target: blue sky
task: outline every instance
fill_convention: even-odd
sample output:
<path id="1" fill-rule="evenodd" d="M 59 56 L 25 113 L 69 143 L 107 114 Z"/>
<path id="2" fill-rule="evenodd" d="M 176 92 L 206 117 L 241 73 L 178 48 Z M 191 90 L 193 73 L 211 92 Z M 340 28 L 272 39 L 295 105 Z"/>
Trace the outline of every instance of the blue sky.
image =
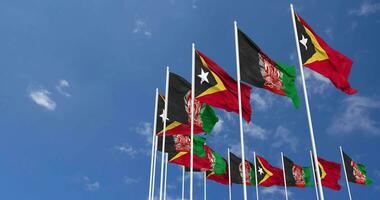
<path id="1" fill-rule="evenodd" d="M 233 32 L 233 19 L 272 59 L 295 65 L 297 59 L 288 1 L 269 1 L 166 0 L 157 1 L 151 0 L 72 0 L 58 1 L 36 0 L 0 0 L 0 167 L 0 198 L 21 200 L 68 199 L 76 200 L 121 199 L 145 199 L 148 191 L 150 156 L 149 138 L 152 126 L 154 105 L 154 91 L 156 87 L 164 91 L 165 66 L 169 65 L 173 71 L 189 79 L 191 62 L 191 43 L 195 42 L 200 50 L 226 69 L 232 76 L 236 77 Z M 380 194 L 380 162 L 378 156 L 380 137 L 380 110 L 378 54 L 380 27 L 380 2 L 367 0 L 349 1 L 304 0 L 294 2 L 296 10 L 331 46 L 353 59 L 354 63 L 350 78 L 351 85 L 360 91 L 351 97 L 337 90 L 325 79 L 305 69 L 319 156 L 339 163 L 340 159 L 338 148 L 341 144 L 346 152 L 358 161 L 367 165 L 369 175 L 375 184 L 365 187 L 351 184 L 353 199 L 376 199 Z M 253 150 L 279 167 L 281 151 L 300 165 L 309 165 L 310 141 L 303 101 L 300 109 L 294 109 L 289 100 L 254 87 L 252 92 L 253 124 L 245 124 L 245 134 L 247 154 L 252 157 Z M 238 115 L 218 110 L 220 122 L 206 143 L 226 157 L 228 146 L 239 155 Z M 180 195 L 180 168 L 175 165 L 169 165 L 168 192 L 169 199 L 177 199 Z M 227 199 L 227 187 L 208 181 L 208 199 Z M 298 189 L 290 188 L 291 199 L 310 199 L 314 197 L 314 188 Z M 269 199 L 284 199 L 281 188 L 260 188 L 260 196 Z M 346 199 L 348 194 L 342 177 L 340 193 L 325 188 L 325 196 L 329 199 Z M 202 199 L 202 182 L 197 175 L 195 181 L 196 199 Z M 234 199 L 241 199 L 242 187 L 234 184 L 233 193 Z M 249 187 L 249 196 L 254 199 L 254 189 Z M 303 98 L 300 85 L 298 85 L 299 95 Z"/>

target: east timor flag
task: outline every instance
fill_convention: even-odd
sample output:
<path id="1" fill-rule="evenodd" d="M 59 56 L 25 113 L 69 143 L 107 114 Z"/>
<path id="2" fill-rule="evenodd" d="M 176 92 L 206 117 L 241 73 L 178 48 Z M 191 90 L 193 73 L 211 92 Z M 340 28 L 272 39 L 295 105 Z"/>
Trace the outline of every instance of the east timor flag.
<path id="1" fill-rule="evenodd" d="M 242 159 L 230 152 L 230 166 L 229 166 L 231 170 L 231 182 L 234 183 L 239 184 L 243 184 L 243 170 Z M 244 164 L 245 164 L 246 173 L 245 182 L 246 180 L 246 185 L 253 185 L 255 184 L 254 165 L 248 161 L 246 160 Z"/>
<path id="2" fill-rule="evenodd" d="M 352 64 L 352 60 L 341 53 L 335 50 L 328 45 L 322 38 L 318 36 L 308 24 L 297 14 L 295 14 L 295 17 L 297 32 L 303 65 L 315 71 L 329 79 L 337 88 L 348 94 L 353 94 L 357 92 L 357 90 L 351 87 L 348 79 L 350 72 Z"/>
<path id="3" fill-rule="evenodd" d="M 256 155 L 256 170 L 258 185 L 266 187 L 275 186 L 273 185 L 282 186 L 284 185 L 283 171 L 280 168 L 274 167 L 267 161 L 262 157 Z"/>
<path id="4" fill-rule="evenodd" d="M 292 101 L 295 107 L 298 108 L 300 103 L 295 83 L 296 77 L 296 71 L 294 67 L 284 64 L 278 63 L 269 58 L 245 33 L 238 29 L 238 37 L 241 80 L 246 82 L 257 87 L 266 89 L 274 93 L 284 96 L 288 96 Z"/>
<path id="5" fill-rule="evenodd" d="M 318 164 L 320 171 L 320 176 L 322 184 L 322 186 L 324 186 L 334 190 L 340 190 L 341 188 L 341 186 L 339 184 L 339 180 L 341 176 L 341 165 L 338 163 L 337 163 L 330 161 L 325 160 L 321 158 L 318 158 Z"/>
<path id="6" fill-rule="evenodd" d="M 372 183 L 372 180 L 368 178 L 365 167 L 363 164 L 359 164 L 357 163 L 353 160 L 344 152 L 343 153 L 344 163 L 345 165 L 348 181 L 358 184 L 364 185 L 368 185 Z"/>
<path id="7" fill-rule="evenodd" d="M 229 112 L 234 112 L 239 113 L 237 82 L 232 78 L 219 66 L 213 61 L 207 57 L 202 53 L 196 49 L 195 54 L 195 93 L 196 99 L 211 106 L 223 109 Z M 241 84 L 242 107 L 242 111 L 244 119 L 249 122 L 251 118 L 251 108 L 250 99 L 251 87 L 245 84 Z"/>
<path id="8" fill-rule="evenodd" d="M 310 167 L 302 167 L 296 164 L 291 160 L 285 156 L 283 157 L 284 161 L 284 167 L 286 179 L 286 182 L 287 186 L 293 186 L 303 188 L 312 185 L 311 180 L 311 176 L 312 172 Z"/>

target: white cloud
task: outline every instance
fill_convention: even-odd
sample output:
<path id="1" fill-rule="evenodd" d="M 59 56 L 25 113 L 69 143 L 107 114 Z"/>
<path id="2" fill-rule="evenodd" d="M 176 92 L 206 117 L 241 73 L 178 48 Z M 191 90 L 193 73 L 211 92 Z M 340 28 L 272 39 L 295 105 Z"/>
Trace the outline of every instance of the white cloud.
<path id="1" fill-rule="evenodd" d="M 310 91 L 315 94 L 320 94 L 324 93 L 329 86 L 331 81 L 318 73 L 305 68 L 304 69 L 304 74 L 308 91 Z M 299 82 L 302 88 L 302 81 L 300 77 L 299 79 L 298 78 Z"/>
<path id="2" fill-rule="evenodd" d="M 244 133 L 245 133 L 250 136 L 254 138 L 262 140 L 266 140 L 267 139 L 270 132 L 263 128 L 250 122 L 249 124 L 245 123 L 243 126 Z"/>
<path id="3" fill-rule="evenodd" d="M 333 39 L 333 31 L 331 27 L 324 30 L 324 31 L 327 36 L 331 39 Z"/>
<path id="4" fill-rule="evenodd" d="M 146 36 L 146 37 L 150 37 L 152 36 L 152 32 L 151 31 L 148 27 L 147 23 L 141 19 L 136 19 L 135 21 L 135 25 L 133 31 L 131 31 L 135 34 L 141 33 L 142 34 Z"/>
<path id="5" fill-rule="evenodd" d="M 271 199 L 275 198 L 273 197 L 275 196 L 282 197 L 278 199 L 283 199 L 285 195 L 285 192 L 284 187 L 265 187 L 261 189 L 260 190 L 261 194 L 265 196 L 271 196 Z M 288 189 L 288 197 L 292 196 L 292 194 Z"/>
<path id="6" fill-rule="evenodd" d="M 198 7 L 197 4 L 197 0 L 192 0 L 192 8 L 196 9 Z"/>
<path id="7" fill-rule="evenodd" d="M 56 108 L 56 103 L 49 97 L 50 93 L 48 90 L 44 89 L 31 89 L 29 95 L 32 100 L 38 105 L 43 107 L 51 111 L 54 111 Z"/>
<path id="8" fill-rule="evenodd" d="M 69 88 L 70 86 L 69 82 L 66 80 L 60 80 L 57 86 L 56 87 L 57 91 L 62 95 L 68 97 L 72 96 L 71 95 L 63 90 L 66 88 Z"/>
<path id="9" fill-rule="evenodd" d="M 124 145 L 116 146 L 115 145 L 115 149 L 119 151 L 120 153 L 127 154 L 129 157 L 134 158 L 135 156 L 138 152 L 138 151 L 134 149 L 131 145 L 127 144 L 122 144 Z"/>
<path id="10" fill-rule="evenodd" d="M 152 124 L 148 122 L 140 122 L 138 126 L 136 127 L 135 131 L 139 134 L 145 137 L 146 137 L 146 139 L 149 143 L 150 145 L 152 141 L 152 137 L 153 131 Z"/>
<path id="11" fill-rule="evenodd" d="M 370 1 L 363 1 L 360 6 L 359 8 L 355 9 L 349 11 L 349 14 L 353 14 L 359 16 L 367 16 L 371 14 L 374 14 L 380 11 L 380 3 L 373 3 Z"/>
<path id="12" fill-rule="evenodd" d="M 354 131 L 363 132 L 369 133 L 373 135 L 379 135 L 380 133 L 379 123 L 371 117 L 371 113 L 377 113 L 379 112 L 371 112 L 371 111 L 380 109 L 380 101 L 372 99 L 368 97 L 360 96 L 356 95 L 354 96 L 350 96 L 343 100 L 343 112 L 337 115 L 333 118 L 332 123 L 328 129 L 328 132 L 334 134 L 341 134 L 350 133 Z"/>
<path id="13" fill-rule="evenodd" d="M 124 180 L 125 183 L 128 184 L 136 184 L 141 182 L 141 180 L 142 179 L 138 178 L 125 177 Z"/>
<path id="14" fill-rule="evenodd" d="M 84 178 L 83 176 L 83 180 L 85 185 L 86 190 L 91 191 L 96 191 L 100 189 L 100 183 L 98 181 L 94 181 L 90 180 L 90 177 L 89 179 L 86 175 Z"/>
<path id="15" fill-rule="evenodd" d="M 293 135 L 291 133 L 288 129 L 282 126 L 279 126 L 276 130 L 274 136 L 274 143 L 272 143 L 273 148 L 274 147 L 279 148 L 286 145 L 287 146 L 288 146 L 294 151 L 295 151 L 299 141 L 298 141 L 297 137 L 296 137 Z"/>
<path id="16" fill-rule="evenodd" d="M 224 124 L 223 118 L 222 120 L 219 116 L 219 120 L 214 127 L 213 130 L 214 133 L 217 134 L 221 133 L 221 132 L 223 129 L 223 122 Z"/>
<path id="17" fill-rule="evenodd" d="M 269 109 L 273 104 L 275 100 L 273 94 L 267 91 L 262 92 L 258 90 L 255 90 L 251 95 L 251 100 L 253 103 L 253 108 L 254 110 L 263 111 Z"/>

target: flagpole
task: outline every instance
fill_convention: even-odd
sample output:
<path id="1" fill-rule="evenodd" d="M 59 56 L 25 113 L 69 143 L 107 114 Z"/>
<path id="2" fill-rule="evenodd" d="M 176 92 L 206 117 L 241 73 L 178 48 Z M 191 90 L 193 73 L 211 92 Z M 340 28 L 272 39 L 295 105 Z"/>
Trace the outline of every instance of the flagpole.
<path id="1" fill-rule="evenodd" d="M 169 93 L 169 67 L 167 67 L 166 70 L 166 74 L 165 99 L 165 103 L 163 115 L 163 135 L 162 144 L 161 163 L 161 168 L 160 187 L 160 191 L 159 200 L 163 200 L 163 182 L 164 176 L 165 152 L 165 145 L 166 131 L 167 113 L 168 109 Z"/>
<path id="2" fill-rule="evenodd" d="M 242 107 L 241 93 L 241 89 L 240 80 L 241 80 L 240 75 L 240 66 L 239 51 L 238 36 L 237 23 L 238 22 L 234 21 L 235 45 L 236 57 L 237 79 L 238 94 L 239 114 L 240 136 L 241 148 L 242 159 L 243 175 L 243 192 L 244 200 L 247 200 L 247 195 L 246 176 L 245 157 L 244 141 L 243 126 Z"/>
<path id="3" fill-rule="evenodd" d="M 230 157 L 230 150 L 228 147 L 227 151 L 228 149 L 228 173 L 229 189 L 229 200 L 232 200 L 232 190 L 231 186 L 232 188 L 231 181 L 231 172 Z"/>
<path id="4" fill-rule="evenodd" d="M 182 200 L 184 200 L 184 195 L 185 189 L 184 189 L 185 175 L 185 166 L 182 166 Z"/>
<path id="5" fill-rule="evenodd" d="M 304 98 L 306 107 L 308 122 L 309 127 L 313 153 L 314 162 L 318 164 L 318 158 L 316 145 L 315 141 L 313 128 L 311 115 L 309 105 L 308 95 L 305 81 L 303 67 L 300 49 L 298 39 L 297 29 L 295 20 L 295 16 L 294 9 L 292 4 L 290 4 L 293 23 L 294 32 L 295 36 L 295 40 L 297 49 L 299 64 L 300 71 L 301 73 L 301 78 L 303 85 Z M 324 196 L 320 177 L 320 171 L 318 166 L 316 169 L 318 184 L 319 182 L 318 187 L 320 195 L 321 200 L 324 200 Z"/>
<path id="6" fill-rule="evenodd" d="M 281 152 L 282 165 L 283 169 L 284 182 L 285 194 L 286 200 L 288 200 L 287 184 L 286 179 L 285 167 L 284 163 L 284 159 L 283 152 Z"/>
<path id="7" fill-rule="evenodd" d="M 192 43 L 192 71 L 191 94 L 191 140 L 190 159 L 190 200 L 193 200 L 193 153 L 194 155 L 193 146 L 194 126 L 194 106 L 195 88 L 195 45 L 196 44 Z"/>
<path id="8" fill-rule="evenodd" d="M 346 185 L 347 183 L 347 188 L 349 196 L 349 200 L 352 200 L 351 192 L 349 184 L 347 175 L 346 168 L 344 160 L 342 147 L 340 145 L 339 149 L 340 147 L 340 151 L 342 162 L 343 167 L 345 175 Z"/>
<path id="9" fill-rule="evenodd" d="M 166 196 L 167 182 L 167 172 L 168 168 L 167 170 L 168 166 L 168 153 L 164 153 L 166 154 L 165 157 L 165 172 L 164 187 L 164 200 L 166 200 L 167 194 Z"/>
<path id="10" fill-rule="evenodd" d="M 257 170 L 256 156 L 256 152 L 254 150 L 253 154 L 254 156 L 254 165 L 255 175 L 255 179 L 256 195 L 256 200 L 259 200 L 259 194 L 258 185 Z"/>
<path id="11" fill-rule="evenodd" d="M 155 100 L 154 117 L 153 128 L 152 139 L 152 143 L 151 160 L 150 173 L 150 177 L 149 182 L 150 180 L 149 187 L 149 195 L 148 199 L 151 199 L 152 193 L 152 189 L 153 171 L 153 167 L 155 147 L 155 143 L 156 125 L 157 115 L 157 111 L 158 103 L 157 105 L 158 99 L 158 88 L 156 88 L 155 96 Z"/>
<path id="12" fill-rule="evenodd" d="M 315 174 L 315 167 L 313 159 L 312 153 L 310 150 L 310 156 L 312 167 L 311 166 L 312 170 L 312 171 L 314 179 L 314 183 L 315 189 L 317 200 L 319 200 L 319 196 L 318 191 L 317 182 Z"/>
<path id="13" fill-rule="evenodd" d="M 151 200 L 155 199 L 154 198 L 155 188 L 155 182 L 156 170 L 157 154 L 158 138 L 159 137 L 155 136 L 155 144 L 154 157 L 153 161 L 154 159 L 153 166 L 153 172 L 152 183 L 152 187 Z"/>
<path id="14" fill-rule="evenodd" d="M 207 181 L 206 178 L 207 180 L 206 170 L 204 173 L 204 200 L 208 199 L 207 198 L 207 186 L 206 183 L 207 185 Z"/>

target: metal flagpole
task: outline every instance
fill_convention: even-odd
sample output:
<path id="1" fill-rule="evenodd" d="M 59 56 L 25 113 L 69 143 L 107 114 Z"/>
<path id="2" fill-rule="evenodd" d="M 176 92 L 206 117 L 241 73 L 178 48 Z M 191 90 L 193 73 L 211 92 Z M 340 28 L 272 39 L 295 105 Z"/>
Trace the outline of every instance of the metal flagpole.
<path id="1" fill-rule="evenodd" d="M 293 21 L 293 25 L 298 56 L 300 72 L 301 72 L 301 77 L 303 88 L 305 102 L 307 114 L 308 122 L 310 133 L 312 148 L 313 156 L 315 163 L 318 163 L 317 149 L 316 146 L 313 129 L 312 120 L 309 105 L 308 95 L 304 76 L 303 66 L 298 37 L 296 24 L 295 17 L 294 9 L 292 4 L 290 4 L 291 9 L 291 13 Z M 318 184 L 319 182 L 318 187 L 320 195 L 321 200 L 324 200 L 323 190 L 322 188 L 320 176 L 320 171 L 318 166 L 316 169 Z"/>
<path id="2" fill-rule="evenodd" d="M 190 200 L 193 200 L 193 152 L 193 145 L 194 127 L 194 106 L 195 88 L 195 45 L 196 44 L 192 43 L 192 68 L 191 95 L 191 141 L 190 160 Z"/>
<path id="3" fill-rule="evenodd" d="M 232 188 L 231 181 L 231 172 L 230 157 L 230 150 L 228 147 L 228 171 L 229 187 L 229 200 L 232 200 L 232 190 L 231 186 Z"/>
<path id="4" fill-rule="evenodd" d="M 165 159 L 164 161 L 165 155 L 165 145 L 166 131 L 167 113 L 168 109 L 169 93 L 169 67 L 167 67 L 166 70 L 166 76 L 165 99 L 165 103 L 164 110 L 162 114 L 163 124 L 163 137 L 162 144 L 161 163 L 161 168 L 160 187 L 160 191 L 159 200 L 163 200 L 162 196 L 163 192 L 163 185 L 164 173 L 164 169 Z"/>
<path id="5" fill-rule="evenodd" d="M 185 180 L 185 166 L 182 166 L 182 200 L 184 200 L 184 196 L 185 188 L 184 190 L 185 186 L 184 188 Z"/>
<path id="6" fill-rule="evenodd" d="M 343 155 L 342 147 L 340 145 L 340 151 L 342 162 L 343 167 L 345 175 L 346 182 L 347 186 L 348 193 L 349 195 L 349 199 L 352 200 L 352 198 L 349 184 L 347 175 L 346 168 Z"/>
<path id="7" fill-rule="evenodd" d="M 255 179 L 256 195 L 256 200 L 259 200 L 259 194 L 258 185 L 257 170 L 256 154 L 255 150 L 253 153 L 254 157 L 254 165 L 255 175 Z"/>
<path id="8" fill-rule="evenodd" d="M 152 193 L 152 184 L 153 176 L 153 167 L 155 147 L 155 140 L 156 128 L 157 112 L 158 92 L 158 88 L 156 88 L 155 99 L 154 119 L 153 125 L 152 142 L 151 158 L 150 175 L 149 191 L 149 195 L 148 199 L 151 199 Z"/>
<path id="9" fill-rule="evenodd" d="M 281 152 L 282 165 L 283 169 L 284 182 L 285 194 L 286 200 L 288 200 L 287 184 L 286 179 L 285 167 L 284 163 L 284 159 L 283 152 Z"/>
<path id="10" fill-rule="evenodd" d="M 152 187 L 151 200 L 155 199 L 154 198 L 155 188 L 155 182 L 156 170 L 157 154 L 157 150 L 158 138 L 159 137 L 155 136 L 155 142 L 154 153 L 153 172 L 152 183 Z"/>
<path id="11" fill-rule="evenodd" d="M 207 198 L 207 175 L 205 170 L 204 175 L 204 200 L 208 199 Z"/>
<path id="12" fill-rule="evenodd" d="M 238 36 L 237 23 L 238 22 L 234 21 L 235 45 L 236 57 L 237 79 L 238 94 L 239 114 L 240 135 L 240 136 L 242 160 L 243 176 L 243 192 L 244 200 L 247 200 L 247 195 L 246 176 L 245 157 L 244 141 L 243 126 L 242 107 L 241 94 L 241 90 L 240 79 L 241 81 L 240 74 L 240 66 L 239 51 Z"/>
<path id="13" fill-rule="evenodd" d="M 314 180 L 315 189 L 317 200 L 319 200 L 319 196 L 318 191 L 317 182 L 315 174 L 315 167 L 313 159 L 312 153 L 310 150 L 310 156 L 312 167 L 311 166 Z"/>
<path id="14" fill-rule="evenodd" d="M 165 158 L 165 172 L 164 187 L 164 195 L 163 199 L 166 200 L 166 196 L 167 182 L 167 172 L 168 168 L 167 170 L 168 166 L 168 155 L 166 152 L 165 155 L 166 153 Z"/>

